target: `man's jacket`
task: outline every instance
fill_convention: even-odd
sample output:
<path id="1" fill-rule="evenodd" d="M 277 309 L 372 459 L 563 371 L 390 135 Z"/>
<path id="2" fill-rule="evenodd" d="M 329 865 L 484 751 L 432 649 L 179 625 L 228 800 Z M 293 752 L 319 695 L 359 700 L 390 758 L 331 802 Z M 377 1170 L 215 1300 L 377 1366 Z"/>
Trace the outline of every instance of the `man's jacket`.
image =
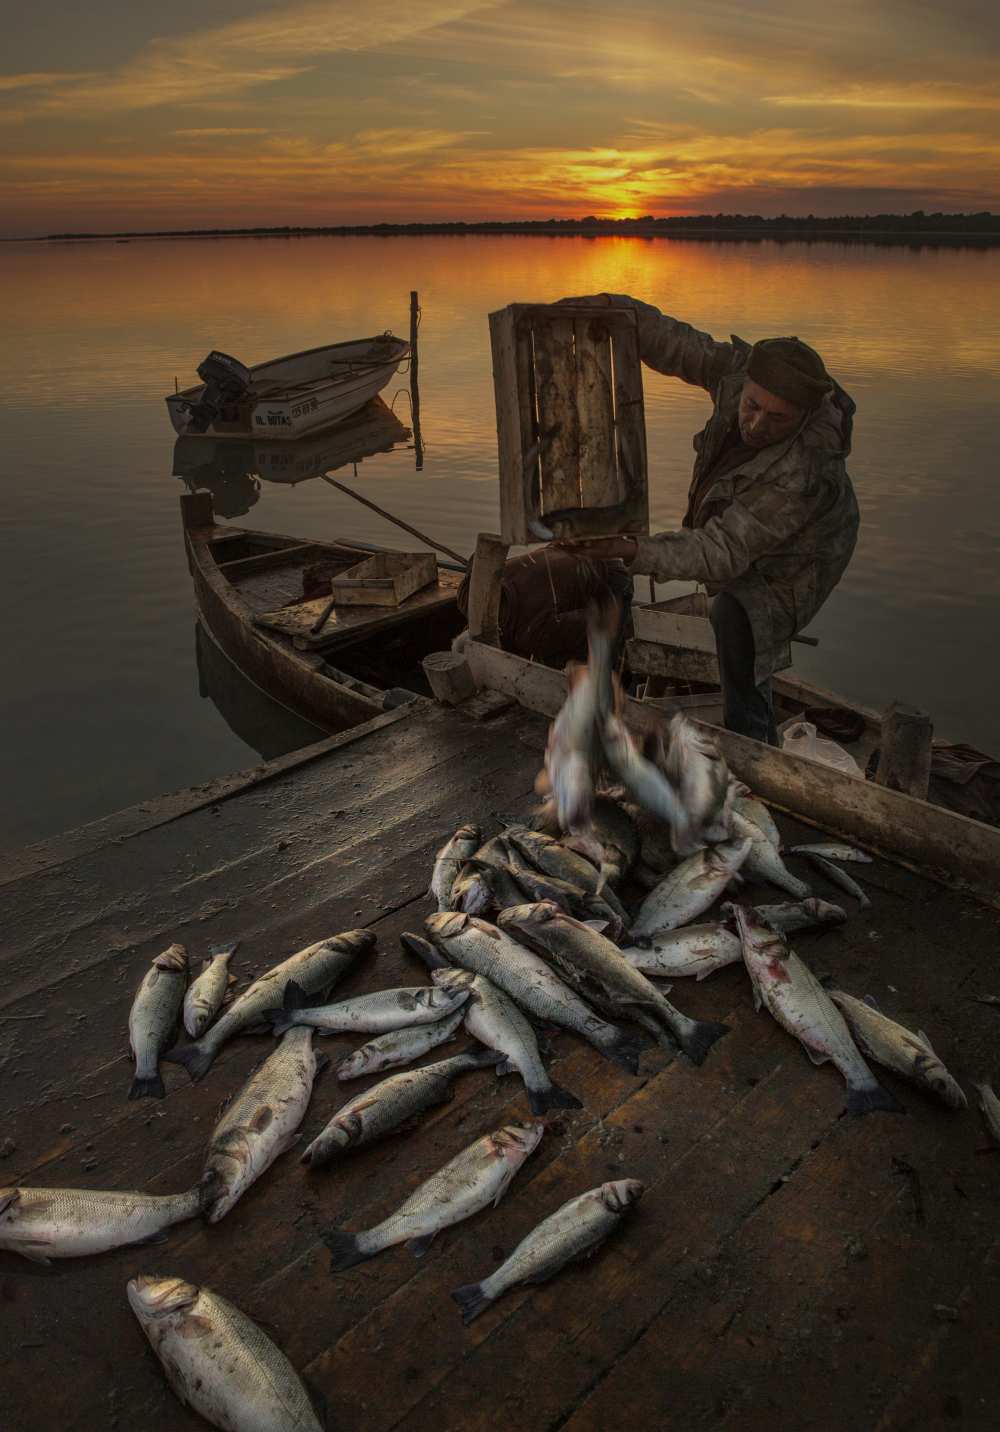
<path id="1" fill-rule="evenodd" d="M 755 676 L 758 683 L 790 663 L 789 638 L 808 624 L 842 576 L 855 547 L 859 523 L 857 503 L 845 465 L 851 442 L 854 401 L 837 385 L 816 411 L 808 413 L 793 437 L 762 449 L 714 480 L 710 473 L 736 422 L 750 345 L 735 336 L 725 344 L 627 295 L 605 295 L 613 306 L 630 306 L 637 312 L 640 356 L 651 368 L 707 390 L 715 408 L 705 428 L 693 440 L 697 456 L 682 530 L 638 538 L 638 553 L 632 570 L 660 580 L 684 579 L 705 583 L 711 595 L 724 589 L 740 601 L 749 617 L 756 644 Z"/>

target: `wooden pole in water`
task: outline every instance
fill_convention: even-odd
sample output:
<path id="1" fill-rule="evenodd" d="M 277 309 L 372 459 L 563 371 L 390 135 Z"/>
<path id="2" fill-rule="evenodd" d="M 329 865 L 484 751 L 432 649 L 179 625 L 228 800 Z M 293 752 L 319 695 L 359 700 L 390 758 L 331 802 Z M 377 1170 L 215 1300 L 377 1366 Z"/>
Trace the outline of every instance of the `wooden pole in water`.
<path id="1" fill-rule="evenodd" d="M 881 749 L 875 780 L 880 785 L 926 801 L 928 793 L 932 750 L 933 725 L 928 714 L 912 706 L 893 700 L 883 716 Z"/>
<path id="2" fill-rule="evenodd" d="M 420 407 L 418 373 L 418 332 L 420 321 L 420 309 L 417 291 L 410 291 L 410 387 L 411 409 L 415 455 L 415 467 L 418 472 L 423 469 L 423 449 L 420 422 Z"/>

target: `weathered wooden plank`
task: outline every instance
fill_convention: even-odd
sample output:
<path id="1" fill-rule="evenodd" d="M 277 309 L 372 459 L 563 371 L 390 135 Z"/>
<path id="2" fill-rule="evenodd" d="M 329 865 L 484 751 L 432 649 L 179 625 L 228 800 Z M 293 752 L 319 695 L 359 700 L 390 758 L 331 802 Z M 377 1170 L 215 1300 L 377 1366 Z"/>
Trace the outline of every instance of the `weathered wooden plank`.
<path id="1" fill-rule="evenodd" d="M 576 373 L 573 319 L 550 318 L 546 321 L 533 323 L 533 334 L 540 456 L 541 508 L 542 515 L 581 507 L 583 503 L 580 481 L 580 425 L 576 402 Z"/>
<path id="2" fill-rule="evenodd" d="M 633 314 L 631 324 L 616 327 L 613 338 L 614 388 L 615 398 L 615 424 L 619 471 L 624 489 L 629 495 L 630 504 L 636 513 L 644 512 L 645 525 L 640 529 L 648 532 L 648 487 L 642 375 L 637 330 Z M 641 530 L 629 525 L 628 530 Z"/>
<path id="3" fill-rule="evenodd" d="M 479 533 L 470 577 L 468 611 L 468 629 L 474 638 L 495 646 L 500 645 L 500 612 L 503 576 L 510 544 L 502 538 L 493 534 Z"/>
<path id="4" fill-rule="evenodd" d="M 530 327 L 511 307 L 489 314 L 498 442 L 501 520 L 503 537 L 509 544 L 533 541 L 527 524 L 537 510 L 538 450 L 533 384 L 533 356 Z"/>
<path id="5" fill-rule="evenodd" d="M 894 790 L 902 791 L 920 799 L 926 799 L 929 787 L 932 752 L 933 725 L 927 713 L 899 701 L 893 701 L 884 713 L 881 735 L 881 751 L 875 779 L 880 784 Z"/>
<path id="6" fill-rule="evenodd" d="M 715 654 L 716 648 L 714 632 L 709 619 L 639 605 L 632 608 L 633 627 L 636 639 L 669 647 L 680 647 Z"/>
<path id="7" fill-rule="evenodd" d="M 1000 830 L 864 780 L 845 776 L 818 763 L 772 748 L 730 731 L 708 727 L 734 774 L 761 798 L 832 834 L 857 842 L 892 859 L 908 863 L 930 878 L 959 883 L 981 900 L 1000 907 Z M 550 716 L 557 713 L 566 697 L 567 683 L 564 674 L 472 641 L 465 652 L 478 684 L 513 694 L 522 705 Z M 626 721 L 635 732 L 665 734 L 667 721 L 651 704 L 628 700 L 625 709 Z"/>
<path id="8" fill-rule="evenodd" d="M 626 643 L 626 666 L 633 672 L 680 681 L 691 681 L 718 686 L 720 681 L 718 661 L 714 651 L 710 652 L 675 646 L 665 646 L 655 642 L 631 638 Z"/>
<path id="9" fill-rule="evenodd" d="M 623 501 L 627 494 L 619 476 L 614 430 L 612 361 L 610 336 L 606 325 L 596 317 L 589 319 L 575 319 L 573 326 L 576 356 L 576 401 L 579 418 L 579 460 L 581 491 L 585 505 L 596 507 L 611 507 Z"/>

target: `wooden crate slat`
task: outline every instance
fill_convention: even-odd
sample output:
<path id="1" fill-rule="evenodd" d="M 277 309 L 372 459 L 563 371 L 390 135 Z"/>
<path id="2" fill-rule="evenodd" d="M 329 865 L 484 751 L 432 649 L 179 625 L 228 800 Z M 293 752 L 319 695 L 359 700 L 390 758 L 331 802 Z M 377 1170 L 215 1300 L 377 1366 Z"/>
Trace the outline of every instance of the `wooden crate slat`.
<path id="1" fill-rule="evenodd" d="M 634 324 L 631 329 L 624 329 L 617 334 L 613 352 L 614 366 L 615 421 L 619 466 L 626 491 L 641 493 L 644 504 L 646 500 L 647 462 L 642 381 L 637 332 Z"/>
<path id="2" fill-rule="evenodd" d="M 573 323 L 572 319 L 557 319 L 533 330 L 535 375 L 537 386 L 538 421 L 541 479 L 541 505 L 543 514 L 582 506 L 580 482 L 580 426 L 576 400 L 577 389 Z"/>
<path id="3" fill-rule="evenodd" d="M 598 320 L 578 320 L 574 322 L 577 376 L 576 396 L 579 422 L 581 488 L 587 495 L 589 505 L 610 507 L 621 503 L 627 496 L 619 474 L 614 430 L 612 354 L 609 331 Z"/>

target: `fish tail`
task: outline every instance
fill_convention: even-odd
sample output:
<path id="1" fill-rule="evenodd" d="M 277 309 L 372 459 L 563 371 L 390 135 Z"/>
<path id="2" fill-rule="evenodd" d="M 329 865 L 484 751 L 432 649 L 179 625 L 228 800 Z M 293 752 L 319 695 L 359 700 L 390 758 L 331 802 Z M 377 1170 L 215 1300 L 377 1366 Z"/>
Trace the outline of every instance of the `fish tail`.
<path id="1" fill-rule="evenodd" d="M 430 941 L 419 935 L 409 932 L 403 932 L 400 936 L 400 943 L 404 951 L 415 956 L 421 960 L 429 970 L 444 969 L 450 968 L 451 964 Z"/>
<path id="2" fill-rule="evenodd" d="M 263 1012 L 262 1018 L 271 1024 L 272 1034 L 279 1037 L 295 1024 L 294 1012 L 290 1013 L 284 1009 L 278 1008 L 271 1008 Z"/>
<path id="3" fill-rule="evenodd" d="M 730 1031 L 730 1026 L 720 1022 L 706 1021 L 691 1021 L 684 1033 L 677 1038 L 683 1051 L 695 1065 L 701 1065 L 714 1044 Z"/>
<path id="4" fill-rule="evenodd" d="M 527 1087 L 529 1106 L 533 1115 L 542 1115 L 552 1109 L 578 1109 L 583 1106 L 577 1097 L 553 1082 L 544 1088 L 535 1088 Z"/>
<path id="5" fill-rule="evenodd" d="M 456 1071 L 469 1070 L 495 1066 L 504 1060 L 503 1054 L 495 1050 L 487 1048 L 478 1049 L 470 1049 L 460 1054 L 453 1056 L 452 1063 Z"/>
<path id="6" fill-rule="evenodd" d="M 133 1080 L 128 1096 L 129 1101 L 146 1097 L 165 1098 L 165 1090 L 163 1082 L 158 1070 L 150 1077 L 142 1078 L 137 1075 Z"/>
<path id="7" fill-rule="evenodd" d="M 623 1067 L 631 1074 L 636 1075 L 639 1071 L 640 1048 L 629 1034 L 617 1026 L 610 1024 L 598 1031 L 594 1041 L 595 1045 L 604 1056 Z"/>
<path id="8" fill-rule="evenodd" d="M 338 1230 L 328 1230 L 322 1234 L 323 1241 L 331 1252 L 330 1273 L 344 1271 L 371 1257 L 372 1253 L 361 1251 L 358 1245 L 358 1235 Z"/>
<path id="9" fill-rule="evenodd" d="M 891 1092 L 876 1082 L 870 1086 L 858 1087 L 848 1086 L 847 1113 L 852 1116 L 859 1116 L 877 1111 L 890 1112 L 904 1114 L 906 1111 Z"/>
<path id="10" fill-rule="evenodd" d="M 183 1045 L 177 1045 L 162 1056 L 166 1061 L 182 1065 L 185 1069 L 192 1081 L 196 1082 L 203 1078 L 214 1060 L 214 1052 L 206 1050 L 198 1041 Z"/>
<path id="11" fill-rule="evenodd" d="M 462 1286 L 451 1291 L 450 1295 L 460 1308 L 462 1315 L 463 1324 L 467 1326 L 482 1313 L 492 1300 L 484 1291 L 481 1282 Z"/>
<path id="12" fill-rule="evenodd" d="M 331 1140 L 325 1139 L 320 1135 L 310 1143 L 301 1156 L 300 1162 L 314 1168 L 319 1168 L 330 1162 L 337 1147 Z"/>

